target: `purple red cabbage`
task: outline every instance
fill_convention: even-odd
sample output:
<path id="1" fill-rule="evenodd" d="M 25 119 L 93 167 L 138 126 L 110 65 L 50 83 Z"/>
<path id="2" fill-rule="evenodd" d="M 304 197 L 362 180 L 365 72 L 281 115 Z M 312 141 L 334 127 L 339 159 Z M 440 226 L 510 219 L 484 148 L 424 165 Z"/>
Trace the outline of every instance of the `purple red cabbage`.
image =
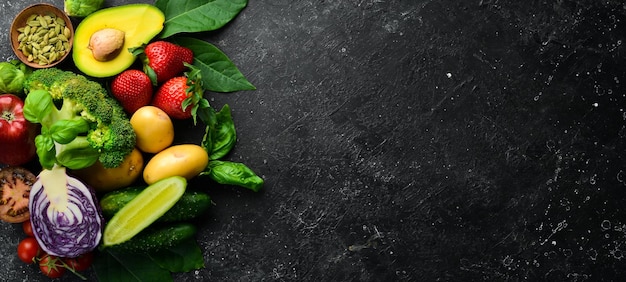
<path id="1" fill-rule="evenodd" d="M 63 210 L 58 210 L 53 207 L 40 178 L 32 187 L 30 196 L 29 207 L 33 232 L 43 251 L 49 254 L 61 257 L 76 257 L 95 249 L 99 243 L 102 235 L 103 219 L 93 190 L 77 179 L 65 174 L 67 186 L 67 207 Z"/>

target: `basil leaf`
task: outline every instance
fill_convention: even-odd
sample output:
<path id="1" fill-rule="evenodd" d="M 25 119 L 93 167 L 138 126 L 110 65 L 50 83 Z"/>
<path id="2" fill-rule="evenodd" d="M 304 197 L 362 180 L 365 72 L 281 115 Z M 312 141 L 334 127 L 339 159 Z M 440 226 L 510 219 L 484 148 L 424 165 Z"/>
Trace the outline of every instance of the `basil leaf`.
<path id="1" fill-rule="evenodd" d="M 201 249 L 196 240 L 192 238 L 170 248 L 150 254 L 150 258 L 163 268 L 173 272 L 187 272 L 193 270 L 204 268 L 204 260 Z"/>
<path id="2" fill-rule="evenodd" d="M 52 97 L 47 90 L 34 90 L 29 93 L 24 100 L 24 104 L 23 109 L 24 117 L 29 121 L 33 123 L 39 123 L 52 111 L 54 106 Z"/>
<path id="3" fill-rule="evenodd" d="M 91 147 L 89 141 L 87 141 L 85 137 L 81 138 L 75 138 L 72 142 L 60 146 L 59 151 L 56 157 L 58 163 L 70 169 L 79 169 L 84 168 L 90 166 L 96 162 L 101 154 L 97 150 Z"/>
<path id="4" fill-rule="evenodd" d="M 236 143 L 236 132 L 234 122 L 233 122 L 229 105 L 225 104 L 217 114 L 211 107 L 212 117 L 205 122 L 206 124 L 205 133 L 203 137 L 201 145 L 209 155 L 210 160 L 217 160 L 229 153 Z"/>
<path id="5" fill-rule="evenodd" d="M 210 159 L 215 160 L 219 159 L 226 155 L 234 146 L 236 142 L 236 132 L 234 123 L 232 119 L 231 112 L 227 103 L 222 108 L 216 115 L 217 121 L 215 125 L 212 129 L 211 140 L 212 138 L 212 149 L 210 153 Z"/>
<path id="6" fill-rule="evenodd" d="M 164 269 L 152 260 L 146 255 L 139 253 L 134 253 L 131 255 L 113 252 L 110 250 L 98 253 L 95 259 L 93 266 L 98 281 L 103 282 L 121 282 L 144 281 L 159 281 L 168 282 L 173 281 L 171 274 L 168 270 Z"/>
<path id="7" fill-rule="evenodd" d="M 264 183 L 263 179 L 258 176 L 249 168 L 245 164 L 241 163 L 232 162 L 215 160 L 211 160 L 205 170 L 199 174 L 203 176 L 207 175 L 220 184 L 233 185 L 240 186 L 258 192 L 262 187 Z"/>
<path id="8" fill-rule="evenodd" d="M 79 134 L 87 132 L 89 129 L 89 125 L 87 121 L 81 118 L 76 119 L 68 120 L 60 120 L 54 123 L 50 128 L 50 132 L 52 139 L 56 142 L 60 144 L 66 144 L 74 140 Z"/>
<path id="9" fill-rule="evenodd" d="M 194 60 L 193 65 L 201 70 L 203 87 L 206 90 L 217 92 L 233 92 L 243 90 L 254 90 L 257 88 L 249 82 L 235 65 L 222 51 L 212 44 L 202 40 L 188 37 L 178 37 L 170 40 L 177 44 L 188 48 L 192 50 L 194 54 Z"/>
<path id="10" fill-rule="evenodd" d="M 44 169 L 52 169 L 52 168 L 56 162 L 56 152 L 54 142 L 50 136 L 42 133 L 42 134 L 36 136 L 35 139 L 36 152 L 40 163 Z M 43 126 L 41 130 L 46 130 Z"/>
<path id="11" fill-rule="evenodd" d="M 213 147 L 212 134 L 211 125 L 209 125 L 207 124 L 205 128 L 205 133 L 201 142 L 201 146 L 209 155 L 210 157 Z"/>
<path id="12" fill-rule="evenodd" d="M 165 17 L 165 21 L 163 30 L 160 35 L 162 39 L 178 33 L 185 33 L 207 31 L 219 29 L 237 16 L 241 10 L 247 6 L 247 0 L 174 0 L 157 0 L 154 5 L 164 13 Z"/>

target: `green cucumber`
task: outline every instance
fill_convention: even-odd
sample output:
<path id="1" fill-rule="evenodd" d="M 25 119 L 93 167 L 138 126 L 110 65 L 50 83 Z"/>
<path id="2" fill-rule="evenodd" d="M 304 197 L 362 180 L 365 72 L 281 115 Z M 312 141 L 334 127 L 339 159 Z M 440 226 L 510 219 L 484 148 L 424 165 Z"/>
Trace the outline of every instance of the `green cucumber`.
<path id="1" fill-rule="evenodd" d="M 197 229 L 193 224 L 185 222 L 179 222 L 177 223 L 170 223 L 167 225 L 159 225 L 148 227 L 127 241 L 119 244 L 101 248 L 122 252 L 130 252 L 135 253 L 139 252 L 146 253 L 157 251 L 173 247 L 195 236 Z"/>
<path id="2" fill-rule="evenodd" d="M 172 222 L 190 220 L 200 216 L 211 206 L 211 200 L 209 195 L 205 193 L 197 191 L 186 191 L 176 203 L 175 205 L 156 221 L 161 222 Z M 100 205 L 104 218 L 109 219 L 127 203 L 138 195 L 145 187 L 131 187 L 113 191 L 112 191 L 104 195 L 100 201 Z"/>

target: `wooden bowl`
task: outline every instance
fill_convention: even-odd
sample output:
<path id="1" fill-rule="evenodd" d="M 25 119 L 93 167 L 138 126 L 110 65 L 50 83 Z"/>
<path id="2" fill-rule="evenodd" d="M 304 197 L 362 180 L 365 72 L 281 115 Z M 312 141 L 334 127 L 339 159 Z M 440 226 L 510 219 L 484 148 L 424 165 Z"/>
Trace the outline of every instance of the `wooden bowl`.
<path id="1" fill-rule="evenodd" d="M 50 4 L 42 3 L 38 3 L 27 7 L 20 12 L 13 20 L 10 31 L 10 40 L 13 51 L 20 61 L 33 68 L 45 68 L 52 67 L 60 63 L 71 53 L 71 49 L 73 45 L 74 29 L 71 21 L 67 14 L 62 10 Z M 50 15 L 50 16 L 54 15 L 65 22 L 65 26 L 69 29 L 69 37 L 67 37 L 67 44 L 63 55 L 59 56 L 57 51 L 57 58 L 48 63 L 44 64 L 37 63 L 33 57 L 29 62 L 29 56 L 19 49 L 20 44 L 19 37 L 21 33 L 20 28 L 26 28 L 28 19 L 32 15 Z M 32 45 L 32 40 L 27 43 Z M 51 54 L 49 52 L 44 52 L 44 54 Z M 41 30 L 44 27 L 37 27 Z M 45 45 L 54 45 L 49 43 Z"/>

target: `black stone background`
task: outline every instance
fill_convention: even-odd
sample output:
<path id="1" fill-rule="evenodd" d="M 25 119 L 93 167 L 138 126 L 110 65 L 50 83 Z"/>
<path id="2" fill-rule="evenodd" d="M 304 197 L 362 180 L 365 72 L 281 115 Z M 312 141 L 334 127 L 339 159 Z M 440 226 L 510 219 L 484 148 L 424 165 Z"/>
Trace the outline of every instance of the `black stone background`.
<path id="1" fill-rule="evenodd" d="M 258 89 L 230 94 L 206 93 L 215 107 L 230 104 L 240 140 L 228 159 L 246 163 L 267 181 L 260 194 L 234 187 L 222 187 L 204 180 L 191 183 L 206 186 L 216 204 L 202 223 L 198 237 L 205 256 L 206 269 L 175 276 L 176 281 L 624 281 L 625 277 L 626 223 L 625 111 L 625 36 L 626 4 L 616 0 L 565 0 L 543 1 L 493 0 L 309 0 L 305 1 L 253 0 L 232 23 L 219 31 L 197 34 L 222 49 Z M 45 280 L 38 270 L 19 261 L 14 251 L 22 235 L 18 225 L 0 224 L 0 262 L 5 270 L 0 275 L 2 281 L 26 281 Z M 12 59 L 7 30 L 14 14 L 33 1 L 18 0 L 1 2 L 0 60 Z M 197 142 L 202 130 L 185 122 L 177 126 L 177 142 Z M 108 1 L 109 6 L 132 1 Z"/>

